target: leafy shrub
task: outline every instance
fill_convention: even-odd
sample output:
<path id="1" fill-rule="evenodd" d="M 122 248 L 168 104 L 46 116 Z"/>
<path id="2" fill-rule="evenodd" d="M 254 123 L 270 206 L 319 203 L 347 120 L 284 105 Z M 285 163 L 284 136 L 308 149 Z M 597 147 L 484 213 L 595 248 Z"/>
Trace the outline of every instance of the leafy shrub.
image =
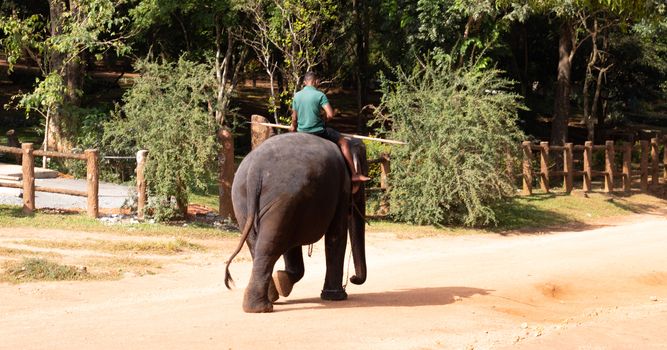
<path id="1" fill-rule="evenodd" d="M 514 193 L 513 179 L 507 172 L 508 153 L 516 152 L 523 136 L 516 124 L 518 109 L 524 108 L 518 95 L 510 91 L 512 83 L 501 77 L 501 72 L 495 69 L 482 69 L 471 66 L 455 68 L 450 65 L 426 62 L 409 74 L 401 70 L 396 71 L 397 81 L 383 79 L 382 90 L 384 94 L 380 110 L 385 111 L 374 121 L 389 126 L 390 138 L 409 142 L 409 146 L 397 146 L 392 149 L 392 170 L 390 181 L 391 214 L 396 219 L 419 224 L 441 224 L 452 223 L 470 225 L 484 225 L 496 222 L 492 204 Z"/>
<path id="2" fill-rule="evenodd" d="M 195 189 L 205 189 L 208 182 L 213 178 L 218 146 L 216 139 L 217 124 L 209 112 L 210 101 L 215 101 L 213 93 L 214 76 L 207 65 L 195 63 L 182 58 L 176 62 L 166 63 L 143 61 L 138 62 L 138 68 L 142 73 L 130 90 L 123 97 L 123 106 L 117 109 L 114 117 L 104 125 L 104 142 L 108 151 L 118 154 L 133 154 L 139 149 L 147 149 L 149 153 L 146 169 L 146 178 L 150 200 L 149 207 L 157 220 L 166 220 L 179 215 L 184 215 L 187 208 L 188 194 Z"/>

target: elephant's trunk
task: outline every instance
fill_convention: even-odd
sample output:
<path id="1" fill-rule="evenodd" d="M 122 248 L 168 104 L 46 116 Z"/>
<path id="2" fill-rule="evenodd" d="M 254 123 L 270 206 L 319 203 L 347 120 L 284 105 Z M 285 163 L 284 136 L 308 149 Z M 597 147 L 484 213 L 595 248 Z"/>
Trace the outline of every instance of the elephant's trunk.
<path id="1" fill-rule="evenodd" d="M 351 282 L 358 285 L 364 283 L 367 276 L 367 272 L 365 250 L 365 191 L 363 187 L 353 196 L 353 206 L 349 226 L 349 230 L 352 252 L 355 268 L 355 275 L 349 278 Z M 358 197 L 364 198 L 360 201 Z"/>
<path id="2" fill-rule="evenodd" d="M 355 275 L 350 278 L 350 282 L 359 285 L 365 282 L 367 275 L 365 248 L 365 213 L 366 201 L 365 186 L 362 184 L 357 192 L 352 195 L 352 208 L 349 223 L 349 232 L 352 252 L 355 268 Z M 369 174 L 365 147 L 362 142 L 354 143 L 353 150 L 357 171 L 365 175 Z"/>

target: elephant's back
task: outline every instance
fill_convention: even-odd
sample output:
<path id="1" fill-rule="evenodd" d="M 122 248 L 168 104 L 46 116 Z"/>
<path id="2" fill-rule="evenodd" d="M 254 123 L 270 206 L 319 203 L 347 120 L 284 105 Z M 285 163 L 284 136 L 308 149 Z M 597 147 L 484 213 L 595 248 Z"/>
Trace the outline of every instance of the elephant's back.
<path id="1" fill-rule="evenodd" d="M 316 136 L 303 133 L 290 133 L 271 137 L 245 157 L 235 175 L 232 192 L 232 196 L 237 216 L 244 216 L 236 206 L 248 200 L 248 179 L 259 180 L 259 211 L 266 211 L 268 207 L 274 206 L 278 210 L 287 213 L 294 212 L 306 215 L 315 215 L 333 216 L 333 208 L 327 205 L 326 202 L 336 203 L 349 189 L 350 185 L 347 167 L 338 146 L 332 142 Z"/>

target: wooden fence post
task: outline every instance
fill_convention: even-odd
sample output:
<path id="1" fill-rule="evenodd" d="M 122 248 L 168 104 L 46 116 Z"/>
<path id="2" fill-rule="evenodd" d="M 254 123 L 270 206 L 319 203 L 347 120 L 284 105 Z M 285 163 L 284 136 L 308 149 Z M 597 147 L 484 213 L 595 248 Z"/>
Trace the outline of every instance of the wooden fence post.
<path id="1" fill-rule="evenodd" d="M 568 194 L 572 192 L 573 186 L 573 171 L 574 173 L 573 164 L 573 143 L 566 143 L 564 147 L 564 174 L 565 190 Z"/>
<path id="2" fill-rule="evenodd" d="M 625 143 L 623 153 L 623 170 L 622 168 L 623 176 L 623 190 L 626 194 L 631 192 L 632 174 L 631 160 L 632 152 L 632 144 L 628 142 L 629 143 Z"/>
<path id="3" fill-rule="evenodd" d="M 522 143 L 523 159 L 523 163 L 522 168 L 523 176 L 522 195 L 532 195 L 532 184 L 533 180 L 532 167 L 532 158 L 533 158 L 531 146 L 531 141 L 525 141 Z"/>
<path id="4" fill-rule="evenodd" d="M 548 169 L 549 161 L 549 142 L 540 142 L 540 170 L 541 168 L 540 175 L 540 187 L 545 193 L 549 193 L 550 188 L 549 187 L 549 167 Z"/>
<path id="5" fill-rule="evenodd" d="M 588 192 L 592 191 L 592 161 L 593 141 L 586 141 L 584 146 L 583 159 L 583 191 Z"/>
<path id="6" fill-rule="evenodd" d="M 97 149 L 90 149 L 83 151 L 86 157 L 87 167 L 87 213 L 89 217 L 97 218 L 99 214 L 99 200 L 98 196 L 99 188 L 99 173 L 98 165 L 99 153 Z"/>
<path id="7" fill-rule="evenodd" d="M 148 152 L 147 150 L 139 150 L 136 155 L 137 166 L 136 170 L 137 178 L 137 216 L 139 220 L 144 219 L 144 212 L 147 201 L 147 190 L 145 176 L 145 165 L 147 160 Z"/>
<path id="8" fill-rule="evenodd" d="M 651 141 L 651 186 L 656 187 L 659 183 L 659 157 L 658 138 L 652 138 Z"/>
<path id="9" fill-rule="evenodd" d="M 605 142 L 605 175 L 604 192 L 610 193 L 614 191 L 614 159 L 615 155 L 614 148 L 614 141 L 609 140 Z"/>
<path id="10" fill-rule="evenodd" d="M 649 143 L 647 140 L 640 140 L 641 149 L 640 176 L 640 188 L 642 192 L 648 192 L 648 165 Z"/>
<path id="11" fill-rule="evenodd" d="M 33 143 L 24 143 L 21 147 L 23 152 L 22 155 L 22 173 L 23 195 L 23 212 L 27 214 L 32 214 L 35 209 L 35 197 L 34 158 L 34 153 Z"/>
<path id="12" fill-rule="evenodd" d="M 262 116 L 258 115 L 251 115 L 251 148 L 254 149 L 262 143 L 271 136 L 273 135 L 273 128 L 255 123 L 269 123 L 268 119 Z"/>
<path id="13" fill-rule="evenodd" d="M 664 136 L 663 137 L 663 146 L 664 144 L 663 153 L 663 177 L 665 182 L 667 183 L 667 135 L 666 135 Z"/>

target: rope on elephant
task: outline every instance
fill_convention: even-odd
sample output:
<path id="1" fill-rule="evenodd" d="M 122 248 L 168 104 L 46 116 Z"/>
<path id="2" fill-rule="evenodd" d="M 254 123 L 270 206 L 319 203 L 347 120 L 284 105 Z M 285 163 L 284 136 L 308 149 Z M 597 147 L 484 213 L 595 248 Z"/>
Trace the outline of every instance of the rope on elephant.
<path id="1" fill-rule="evenodd" d="M 350 263 L 352 259 L 352 251 L 350 248 L 350 251 L 348 255 L 348 259 L 346 272 L 345 281 L 342 287 L 345 291 L 349 281 L 349 275 Z"/>
<path id="2" fill-rule="evenodd" d="M 313 244 L 310 244 L 308 247 L 308 257 L 312 257 L 313 248 Z"/>

